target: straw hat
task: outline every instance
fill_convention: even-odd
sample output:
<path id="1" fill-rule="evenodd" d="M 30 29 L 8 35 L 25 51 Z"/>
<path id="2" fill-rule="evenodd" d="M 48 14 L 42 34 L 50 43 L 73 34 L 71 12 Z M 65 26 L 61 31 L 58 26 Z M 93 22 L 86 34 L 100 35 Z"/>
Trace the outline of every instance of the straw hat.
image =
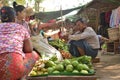
<path id="1" fill-rule="evenodd" d="M 26 12 L 27 16 L 31 16 L 35 14 L 35 13 L 31 7 L 27 7 L 26 10 Z"/>

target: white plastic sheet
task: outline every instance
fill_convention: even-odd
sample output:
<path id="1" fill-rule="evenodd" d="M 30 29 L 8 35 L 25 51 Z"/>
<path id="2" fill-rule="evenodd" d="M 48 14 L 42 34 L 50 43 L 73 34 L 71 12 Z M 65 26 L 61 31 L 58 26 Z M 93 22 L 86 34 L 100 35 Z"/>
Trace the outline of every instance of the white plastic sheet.
<path id="1" fill-rule="evenodd" d="M 61 53 L 56 49 L 50 45 L 48 43 L 46 38 L 45 38 L 40 34 L 36 36 L 32 36 L 31 38 L 33 47 L 39 52 L 43 59 L 48 59 L 55 55 L 57 56 L 58 60 L 62 60 L 63 59 Z"/>

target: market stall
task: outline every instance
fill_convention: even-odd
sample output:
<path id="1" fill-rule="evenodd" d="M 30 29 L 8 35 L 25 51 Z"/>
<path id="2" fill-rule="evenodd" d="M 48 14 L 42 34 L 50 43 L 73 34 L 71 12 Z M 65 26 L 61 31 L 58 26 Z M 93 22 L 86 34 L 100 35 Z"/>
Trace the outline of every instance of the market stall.
<path id="1" fill-rule="evenodd" d="M 55 56 L 53 57 L 47 61 L 41 60 L 41 59 L 38 61 L 37 62 L 33 69 L 29 75 L 28 80 L 35 80 L 39 79 L 44 80 L 59 80 L 63 79 L 70 80 L 82 80 L 80 79 L 85 80 L 95 80 L 98 78 L 95 75 L 95 71 L 93 66 L 91 62 L 91 57 L 87 56 L 77 57 L 78 58 L 65 59 L 61 61 L 57 61 L 56 57 Z"/>
<path id="2" fill-rule="evenodd" d="M 44 57 L 42 57 L 38 60 L 30 73 L 28 77 L 28 80 L 35 80 L 39 79 L 44 80 L 57 80 L 55 79 L 59 80 L 64 79 L 69 80 L 67 79 L 76 80 L 74 79 L 80 80 L 78 79 L 87 80 L 95 80 L 98 78 L 95 76 L 95 72 L 96 72 L 92 63 L 92 58 L 89 56 L 74 57 L 70 54 L 68 49 L 69 45 L 63 40 L 59 39 L 55 39 L 57 40 L 49 41 L 49 44 L 54 47 L 58 50 L 59 50 L 62 55 L 63 59 L 64 60 L 58 60 L 58 57 L 55 55 L 54 54 L 51 58 L 47 59 L 44 59 Z"/>
<path id="3" fill-rule="evenodd" d="M 72 57 L 71 54 L 70 56 L 68 51 L 67 53 L 67 49 L 66 45 L 63 45 L 62 40 L 54 40 L 53 42 L 49 42 L 49 44 L 56 48 L 56 49 L 60 51 L 63 57 L 63 60 L 59 61 L 58 62 L 55 56 L 54 56 L 48 60 L 41 60 L 40 58 L 39 62 L 38 60 L 28 77 L 29 80 L 37 80 L 41 79 L 42 80 L 60 80 L 64 79 L 69 80 L 97 80 L 97 77 L 95 75 L 95 70 L 92 63 L 92 59 L 88 56 L 77 57 L 76 59 L 76 57 Z M 106 2 L 97 0 L 93 0 L 93 2 L 92 2 L 83 9 L 83 12 L 80 11 L 79 13 L 85 14 L 85 16 L 83 15 L 79 15 L 85 17 L 89 20 L 90 20 L 89 24 L 87 24 L 94 28 L 95 31 L 97 32 L 100 20 L 99 19 L 101 18 L 99 18 L 102 13 L 102 12 L 106 11 L 107 12 L 110 10 L 114 9 L 118 7 L 118 5 L 115 5 L 111 3 Z M 98 6 L 98 3 L 102 5 Z M 103 21 L 102 19 L 101 23 Z M 106 6 L 107 4 L 107 8 Z M 114 48 L 116 48 L 115 46 Z M 102 3 L 99 3 L 100 2 Z M 63 28 L 63 25 L 62 26 Z"/>

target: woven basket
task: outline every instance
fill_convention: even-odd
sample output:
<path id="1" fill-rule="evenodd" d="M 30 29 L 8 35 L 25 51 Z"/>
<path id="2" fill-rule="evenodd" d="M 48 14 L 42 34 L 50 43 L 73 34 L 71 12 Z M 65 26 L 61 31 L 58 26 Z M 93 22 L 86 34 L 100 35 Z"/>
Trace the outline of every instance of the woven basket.
<path id="1" fill-rule="evenodd" d="M 109 28 L 108 31 L 109 39 L 113 40 L 114 41 L 119 39 L 119 28 Z"/>

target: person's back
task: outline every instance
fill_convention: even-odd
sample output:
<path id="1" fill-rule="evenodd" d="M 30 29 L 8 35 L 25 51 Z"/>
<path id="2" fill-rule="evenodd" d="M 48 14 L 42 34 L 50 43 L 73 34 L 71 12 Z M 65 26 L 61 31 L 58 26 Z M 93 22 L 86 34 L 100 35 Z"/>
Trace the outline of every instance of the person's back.
<path id="1" fill-rule="evenodd" d="M 5 7 L 2 7 L 0 11 L 1 17 L 2 24 L 1 22 L 0 27 L 0 80 L 19 80 L 29 73 L 34 65 L 36 61 L 39 58 L 37 54 L 32 52 L 33 51 L 30 39 L 30 36 L 26 28 L 23 27 L 23 26 L 16 23 L 15 22 L 16 13 L 15 12 L 13 8 L 7 6 L 3 6 Z"/>
<path id="2" fill-rule="evenodd" d="M 90 44 L 90 46 L 94 49 L 99 49 L 100 45 L 99 47 L 99 40 L 96 33 L 95 32 L 91 27 L 87 27 L 84 31 L 88 33 L 85 34 L 90 35 L 84 39 Z"/>
<path id="3" fill-rule="evenodd" d="M 23 56 L 24 56 L 23 47 L 23 41 L 26 39 L 30 38 L 29 33 L 28 35 L 27 31 L 23 26 L 16 23 L 1 23 L 0 26 L 0 40 L 1 38 L 0 43 L 0 55 L 1 53 L 10 52 L 17 52 L 21 54 Z"/>

